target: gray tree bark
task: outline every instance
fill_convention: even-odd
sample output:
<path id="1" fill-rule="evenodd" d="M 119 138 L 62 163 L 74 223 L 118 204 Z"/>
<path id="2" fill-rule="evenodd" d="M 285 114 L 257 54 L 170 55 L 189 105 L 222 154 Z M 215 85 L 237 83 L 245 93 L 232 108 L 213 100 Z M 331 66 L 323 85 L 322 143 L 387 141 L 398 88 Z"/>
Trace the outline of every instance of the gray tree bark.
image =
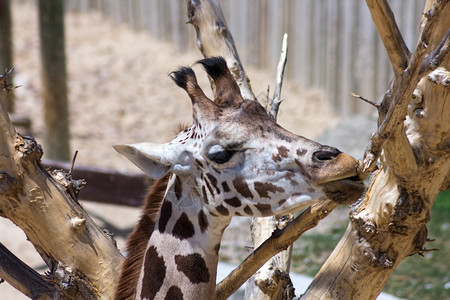
<path id="1" fill-rule="evenodd" d="M 70 175 L 60 171 L 49 173 L 41 164 L 42 149 L 33 138 L 22 136 L 16 132 L 9 118 L 2 98 L 0 101 L 0 216 L 8 218 L 21 228 L 49 268 L 45 276 L 41 276 L 21 262 L 4 248 L 0 246 L 0 277 L 6 280 L 17 289 L 33 299 L 111 299 L 115 291 L 115 287 L 123 258 L 111 238 L 96 225 L 77 201 L 78 192 L 84 183 L 79 180 L 73 180 Z M 8 76 L 4 75 L 0 77 L 0 87 L 6 94 L 11 87 L 7 81 Z"/>
<path id="2" fill-rule="evenodd" d="M 447 119 L 450 114 L 450 78 L 448 53 L 450 20 L 450 6 L 444 1 L 438 1 L 432 6 L 432 1 L 427 1 L 420 38 L 414 52 L 410 53 L 402 39 L 386 1 L 367 1 L 372 17 L 385 46 L 394 70 L 394 79 L 382 102 L 379 106 L 379 126 L 366 153 L 363 172 L 370 172 L 379 156 L 379 165 L 365 198 L 359 203 L 352 206 L 349 226 L 341 240 L 320 270 L 306 292 L 300 299 L 376 299 L 396 266 L 407 256 L 427 251 L 425 245 L 427 238 L 426 224 L 429 220 L 430 210 L 438 193 L 450 187 L 450 124 Z"/>

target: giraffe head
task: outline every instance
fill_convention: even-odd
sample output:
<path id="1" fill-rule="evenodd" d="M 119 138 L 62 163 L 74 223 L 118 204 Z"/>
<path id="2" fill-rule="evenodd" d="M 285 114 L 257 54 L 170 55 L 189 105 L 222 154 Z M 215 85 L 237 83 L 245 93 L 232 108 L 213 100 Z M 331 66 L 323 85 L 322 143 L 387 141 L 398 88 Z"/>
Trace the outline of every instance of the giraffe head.
<path id="1" fill-rule="evenodd" d="M 186 91 L 192 101 L 193 111 L 193 124 L 175 137 L 171 142 L 163 144 L 145 143 L 115 146 L 116 150 L 124 155 L 151 177 L 159 178 L 169 172 L 175 173 L 174 193 L 181 205 L 206 207 L 212 215 L 227 217 L 235 215 L 262 216 L 283 214 L 304 208 L 316 201 L 327 198 L 340 202 L 352 202 L 363 194 L 364 184 L 357 179 L 357 161 L 333 147 L 325 146 L 287 131 L 273 121 L 258 102 L 242 98 L 239 88 L 228 69 L 224 59 L 215 57 L 199 61 L 215 83 L 215 101 L 209 100 L 198 85 L 195 74 L 191 68 L 184 67 L 170 74 L 175 83 Z"/>

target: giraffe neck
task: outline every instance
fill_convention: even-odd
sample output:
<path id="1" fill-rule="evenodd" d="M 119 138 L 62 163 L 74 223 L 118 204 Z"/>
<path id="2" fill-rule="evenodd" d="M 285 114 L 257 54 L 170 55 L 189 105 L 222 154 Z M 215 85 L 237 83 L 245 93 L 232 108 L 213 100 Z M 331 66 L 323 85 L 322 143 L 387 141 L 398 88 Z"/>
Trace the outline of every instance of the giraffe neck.
<path id="1" fill-rule="evenodd" d="M 138 299 L 209 299 L 214 298 L 215 285 L 218 259 L 218 252 L 223 232 L 230 222 L 231 217 L 215 216 L 211 215 L 203 205 L 202 199 L 194 190 L 184 189 L 180 187 L 194 186 L 196 182 L 180 182 L 184 180 L 189 181 L 189 178 L 183 179 L 174 175 L 169 182 L 165 197 L 153 231 L 148 243 L 144 258 L 136 293 Z"/>

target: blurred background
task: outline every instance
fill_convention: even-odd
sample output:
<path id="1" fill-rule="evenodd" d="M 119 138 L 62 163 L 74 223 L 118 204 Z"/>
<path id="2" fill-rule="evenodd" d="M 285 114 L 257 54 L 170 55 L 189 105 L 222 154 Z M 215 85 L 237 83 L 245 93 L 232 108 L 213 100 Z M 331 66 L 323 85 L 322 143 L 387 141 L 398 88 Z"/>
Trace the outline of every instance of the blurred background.
<path id="1" fill-rule="evenodd" d="M 139 173 L 138 169 L 111 149 L 113 144 L 148 141 L 163 142 L 171 140 L 179 125 L 191 123 L 191 107 L 189 98 L 169 79 L 168 74 L 180 66 L 191 65 L 202 57 L 197 48 L 195 30 L 187 23 L 186 5 L 184 0 L 70 0 L 64 1 L 0 0 L 0 69 L 15 67 L 13 83 L 20 86 L 9 100 L 9 111 L 20 133 L 33 135 L 42 145 L 47 159 L 70 161 L 75 150 L 79 150 L 76 165 L 103 168 Z M 380 101 L 392 76 L 390 64 L 364 1 L 356 0 L 224 0 L 220 3 L 255 94 L 261 103 L 272 97 L 283 33 L 288 32 L 289 51 L 278 122 L 290 131 L 338 148 L 360 159 L 376 124 L 376 112 L 373 107 L 350 96 L 351 91 L 373 101 Z M 427 247 L 440 248 L 441 252 L 427 252 L 424 257 L 414 256 L 402 262 L 385 287 L 385 291 L 404 299 L 450 299 L 449 251 L 450 247 L 450 196 L 449 192 L 441 194 L 433 209 L 429 228 L 431 237 L 437 239 Z M 339 208 L 295 244 L 292 271 L 313 276 L 339 240 L 347 225 L 348 213 L 347 208 Z M 113 233 L 121 250 L 127 234 L 131 231 L 139 215 L 139 208 L 96 203 L 89 201 L 83 204 L 100 225 Z M 220 253 L 222 262 L 237 264 L 249 253 L 250 236 L 246 217 L 235 220 L 225 234 Z M 390 4 L 406 43 L 411 50 L 415 46 L 424 0 L 390 0 Z M 33 267 L 43 272 L 46 268 L 21 231 L 7 220 L 0 220 L 0 242 Z M 0 287 L 0 299 L 24 299 L 4 282 Z M 204 90 L 210 93 L 208 80 L 200 68 L 194 67 Z"/>

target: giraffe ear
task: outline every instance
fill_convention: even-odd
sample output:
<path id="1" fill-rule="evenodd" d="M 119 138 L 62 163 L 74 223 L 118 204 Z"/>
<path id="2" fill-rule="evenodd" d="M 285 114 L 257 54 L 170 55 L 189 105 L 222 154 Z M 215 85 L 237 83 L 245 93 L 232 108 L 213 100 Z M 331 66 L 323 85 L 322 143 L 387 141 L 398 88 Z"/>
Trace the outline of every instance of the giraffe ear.
<path id="1" fill-rule="evenodd" d="M 167 159 L 167 153 L 166 144 L 139 143 L 137 144 L 115 145 L 112 147 L 118 152 L 123 155 L 127 158 L 153 179 L 157 179 L 162 177 L 170 170 L 171 166 L 170 162 Z"/>

